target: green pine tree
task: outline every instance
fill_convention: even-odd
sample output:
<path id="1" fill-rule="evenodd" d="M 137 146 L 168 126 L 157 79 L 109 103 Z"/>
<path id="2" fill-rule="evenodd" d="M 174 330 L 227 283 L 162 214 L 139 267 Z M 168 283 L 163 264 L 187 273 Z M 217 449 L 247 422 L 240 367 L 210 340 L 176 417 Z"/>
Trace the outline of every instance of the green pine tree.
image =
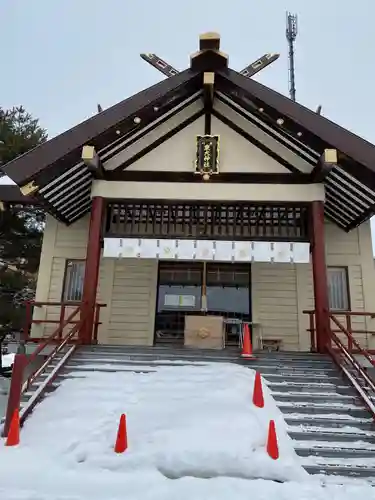
<path id="1" fill-rule="evenodd" d="M 14 332 L 18 332 L 23 328 L 25 321 L 25 300 L 33 298 L 35 290 L 37 272 L 39 264 L 44 218 L 43 211 L 35 207 L 27 207 L 13 206 L 0 213 L 0 339 L 6 335 Z M 22 106 L 6 110 L 0 108 L 0 165 L 3 165 L 39 145 L 47 139 L 46 131 L 39 126 L 38 120 L 34 118 Z"/>

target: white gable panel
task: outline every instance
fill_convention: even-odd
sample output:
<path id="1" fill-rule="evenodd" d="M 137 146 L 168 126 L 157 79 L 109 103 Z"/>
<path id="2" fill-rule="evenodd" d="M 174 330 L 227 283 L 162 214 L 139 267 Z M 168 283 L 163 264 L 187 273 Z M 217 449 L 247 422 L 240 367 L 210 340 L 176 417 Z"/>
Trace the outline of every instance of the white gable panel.
<path id="1" fill-rule="evenodd" d="M 127 167 L 126 170 L 139 171 L 160 171 L 193 172 L 195 167 L 196 141 L 196 135 L 204 134 L 204 117 L 202 116 L 169 139 L 132 164 Z"/>
<path id="2" fill-rule="evenodd" d="M 216 111 L 236 125 L 249 135 L 264 145 L 270 150 L 274 152 L 293 166 L 303 173 L 310 173 L 313 168 L 312 164 L 301 157 L 286 146 L 285 146 L 245 118 L 225 103 L 216 99 L 214 102 L 214 110 Z M 318 160 L 310 155 L 308 155 L 313 163 Z M 246 115 L 247 111 L 243 110 L 243 111 Z"/>
<path id="3" fill-rule="evenodd" d="M 217 118 L 213 116 L 211 125 L 212 129 L 212 134 L 216 135 L 220 135 L 220 171 L 228 173 L 233 172 L 273 173 L 288 173 L 290 171 L 271 157 L 252 144 Z"/>
<path id="4" fill-rule="evenodd" d="M 150 147 L 154 143 L 162 139 L 162 137 L 168 134 L 173 130 L 185 123 L 187 120 L 191 119 L 198 113 L 203 110 L 203 102 L 201 98 L 191 103 L 183 109 L 154 128 L 144 135 L 140 136 L 135 142 L 131 143 L 109 159 L 103 162 L 105 170 L 113 170 L 142 152 L 145 149 Z"/>
<path id="5" fill-rule="evenodd" d="M 213 116 L 211 126 L 212 134 L 220 136 L 220 149 L 219 166 L 220 172 L 227 173 L 244 172 L 261 173 L 289 173 L 289 170 L 238 134 L 222 122 Z M 204 133 L 204 117 L 202 116 L 155 149 L 127 167 L 127 170 L 140 171 L 168 171 L 193 172 L 196 150 L 196 136 Z"/>

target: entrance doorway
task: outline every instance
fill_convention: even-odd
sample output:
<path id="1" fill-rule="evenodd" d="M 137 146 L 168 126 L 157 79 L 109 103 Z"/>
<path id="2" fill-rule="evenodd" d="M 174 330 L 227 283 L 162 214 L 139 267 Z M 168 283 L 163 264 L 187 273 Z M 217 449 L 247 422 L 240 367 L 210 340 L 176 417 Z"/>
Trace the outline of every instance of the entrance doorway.
<path id="1" fill-rule="evenodd" d="M 190 315 L 211 315 L 222 316 L 225 322 L 226 340 L 226 345 L 238 345 L 241 328 L 241 322 L 251 321 L 251 266 L 247 263 L 228 263 L 212 262 L 208 263 L 198 262 L 191 262 L 159 261 L 157 304 L 155 324 L 155 343 L 170 344 L 183 344 L 184 340 L 185 316 Z"/>

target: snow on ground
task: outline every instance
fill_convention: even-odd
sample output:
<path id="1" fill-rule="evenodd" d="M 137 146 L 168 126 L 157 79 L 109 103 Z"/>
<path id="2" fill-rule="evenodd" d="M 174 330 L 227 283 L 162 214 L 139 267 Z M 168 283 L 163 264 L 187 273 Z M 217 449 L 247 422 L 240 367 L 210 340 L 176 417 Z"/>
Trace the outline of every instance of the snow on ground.
<path id="1" fill-rule="evenodd" d="M 268 499 L 272 496 L 284 500 L 355 500 L 364 497 L 375 498 L 375 490 L 361 482 L 339 486 L 330 484 L 322 485 L 319 479 L 308 476 L 295 453 L 283 419 L 267 389 L 265 391 L 265 409 L 259 409 L 251 405 L 254 371 L 236 365 L 219 364 L 180 366 L 155 366 L 150 373 L 123 372 L 119 373 L 86 372 L 84 377 L 67 380 L 34 411 L 21 433 L 21 446 L 13 448 L 0 447 L 0 497 L 9 500 L 160 500 L 178 499 L 211 500 Z M 119 417 L 122 412 L 127 413 L 129 449 L 125 454 L 117 455 L 113 451 Z M 276 461 L 269 458 L 265 450 L 269 418 L 275 419 L 279 439 L 280 459 Z M 288 481 L 282 484 L 270 480 Z"/>
<path id="2" fill-rule="evenodd" d="M 10 353 L 8 354 L 3 354 L 2 357 L 2 366 L 3 368 L 7 368 L 11 366 L 14 363 L 15 353 Z"/>

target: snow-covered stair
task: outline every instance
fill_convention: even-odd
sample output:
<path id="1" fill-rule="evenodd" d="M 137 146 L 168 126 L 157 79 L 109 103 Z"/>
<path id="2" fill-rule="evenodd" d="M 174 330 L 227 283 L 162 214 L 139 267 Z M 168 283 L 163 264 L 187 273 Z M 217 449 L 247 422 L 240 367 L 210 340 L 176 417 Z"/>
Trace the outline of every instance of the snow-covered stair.
<path id="1" fill-rule="evenodd" d="M 295 444 L 295 448 L 306 470 L 311 474 L 330 474 L 375 479 L 375 425 L 353 389 L 342 377 L 330 358 L 319 355 L 304 353 L 258 353 L 255 360 L 247 361 L 239 359 L 237 350 L 229 351 L 204 351 L 193 349 L 156 347 L 152 348 L 101 345 L 80 347 L 69 360 L 49 390 L 54 390 L 62 379 L 83 376 L 85 371 L 121 371 L 144 372 L 154 371 L 160 365 L 179 365 L 210 362 L 230 362 L 244 364 L 261 372 L 288 424 L 289 433 Z M 42 377 L 33 385 L 36 387 L 44 382 Z M 55 367 L 53 363 L 44 377 Z"/>
<path id="2" fill-rule="evenodd" d="M 324 474 L 368 478 L 375 480 L 375 424 L 354 390 L 341 375 L 339 371 L 328 357 L 296 353 L 279 353 L 272 355 L 268 355 L 255 363 L 264 365 L 259 367 L 287 423 L 290 436 L 295 442 L 295 448 L 306 470 L 312 474 Z"/>
<path id="3" fill-rule="evenodd" d="M 38 401 L 43 399 L 44 395 L 54 391 L 58 387 L 58 383 L 48 383 L 43 393 L 42 397 L 38 396 L 41 389 L 46 383 L 48 377 L 52 376 L 55 370 L 59 369 L 59 366 L 63 363 L 65 358 L 68 354 L 72 346 L 65 346 L 56 355 L 44 372 L 35 378 L 34 382 L 29 386 L 28 390 L 21 395 L 20 412 L 21 416 L 22 413 L 28 405 L 32 404 L 34 399 L 38 397 Z M 26 377 L 39 368 L 41 362 L 37 363 L 34 363 L 26 369 Z"/>

